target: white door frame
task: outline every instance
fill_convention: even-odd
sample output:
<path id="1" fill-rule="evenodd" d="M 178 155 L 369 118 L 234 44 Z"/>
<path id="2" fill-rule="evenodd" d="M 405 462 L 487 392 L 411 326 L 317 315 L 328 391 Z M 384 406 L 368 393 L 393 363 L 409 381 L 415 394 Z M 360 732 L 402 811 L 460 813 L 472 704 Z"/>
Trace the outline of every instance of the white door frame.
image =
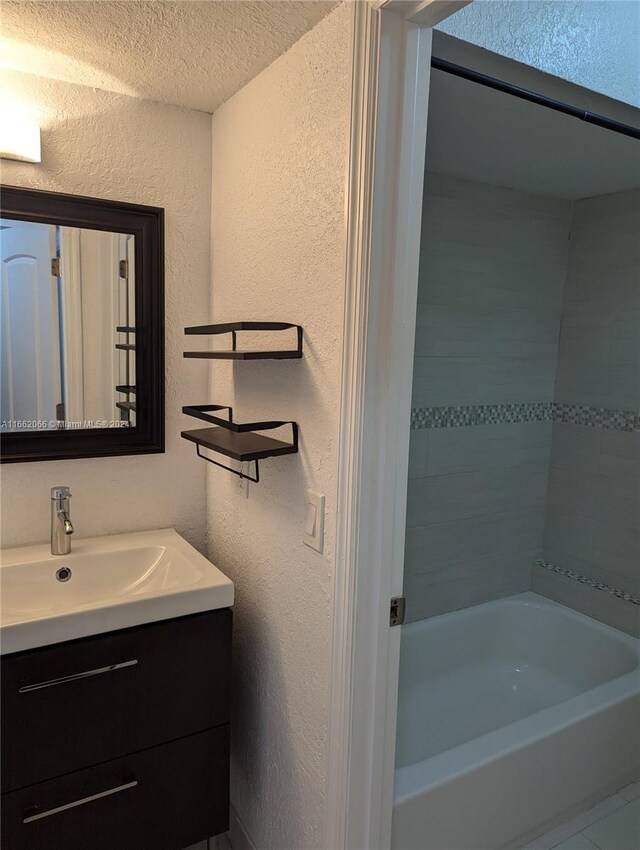
<path id="1" fill-rule="evenodd" d="M 82 318 L 82 277 L 80 236 L 81 232 L 79 228 L 60 226 L 61 287 L 62 293 L 63 338 L 61 342 L 64 351 L 65 395 L 65 421 L 81 423 L 85 418 L 84 411 L 83 325 Z"/>
<path id="2" fill-rule="evenodd" d="M 391 836 L 400 628 L 389 628 L 390 597 L 402 595 L 410 414 L 431 50 L 432 26 L 462 8 L 469 0 L 385 0 L 375 3 L 355 3 L 350 164 L 348 180 L 347 253 L 334 614 L 329 744 L 327 849 L 332 850 L 388 850 Z"/>

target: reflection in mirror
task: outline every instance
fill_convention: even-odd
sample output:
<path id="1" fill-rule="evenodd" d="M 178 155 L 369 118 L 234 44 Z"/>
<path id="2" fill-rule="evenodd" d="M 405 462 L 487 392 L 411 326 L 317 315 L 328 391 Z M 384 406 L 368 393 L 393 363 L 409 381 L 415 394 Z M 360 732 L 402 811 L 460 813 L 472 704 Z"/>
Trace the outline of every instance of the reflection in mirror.
<path id="1" fill-rule="evenodd" d="M 135 344 L 136 340 L 134 234 L 4 218 L 0 220 L 0 257 L 2 268 L 0 312 L 1 356 L 0 431 L 12 432 L 104 428 L 130 428 L 136 425 Z"/>

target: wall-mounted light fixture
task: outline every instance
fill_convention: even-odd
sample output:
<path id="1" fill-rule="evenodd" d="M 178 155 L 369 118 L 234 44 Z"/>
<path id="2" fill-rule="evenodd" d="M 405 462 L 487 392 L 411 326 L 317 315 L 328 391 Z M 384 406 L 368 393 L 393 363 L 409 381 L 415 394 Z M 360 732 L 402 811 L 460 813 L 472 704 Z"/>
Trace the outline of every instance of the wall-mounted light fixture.
<path id="1" fill-rule="evenodd" d="M 41 163 L 41 140 L 40 127 L 33 121 L 28 119 L 16 109 L 9 106 L 3 105 L 0 109 L 0 157 L 2 158 L 34 163 Z"/>

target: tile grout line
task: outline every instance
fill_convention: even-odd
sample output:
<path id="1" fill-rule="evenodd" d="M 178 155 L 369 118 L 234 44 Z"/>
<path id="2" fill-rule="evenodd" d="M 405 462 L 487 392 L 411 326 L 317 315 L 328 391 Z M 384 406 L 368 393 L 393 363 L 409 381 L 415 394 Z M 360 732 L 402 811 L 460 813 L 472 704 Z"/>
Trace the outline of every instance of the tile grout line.
<path id="1" fill-rule="evenodd" d="M 623 809 L 630 802 L 621 797 L 618 793 L 614 793 L 585 811 L 573 817 L 553 828 L 553 829 L 523 846 L 519 850 L 555 850 L 565 842 L 583 833 L 590 828 Z M 585 836 L 594 846 L 598 850 L 602 850 L 589 837 Z M 593 814 L 598 809 L 598 814 L 594 819 Z"/>

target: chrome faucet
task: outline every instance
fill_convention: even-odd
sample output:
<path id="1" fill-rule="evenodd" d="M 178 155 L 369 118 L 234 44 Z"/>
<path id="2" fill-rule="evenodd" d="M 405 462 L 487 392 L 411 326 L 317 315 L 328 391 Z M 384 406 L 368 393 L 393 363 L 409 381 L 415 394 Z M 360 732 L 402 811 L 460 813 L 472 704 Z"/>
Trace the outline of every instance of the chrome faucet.
<path id="1" fill-rule="evenodd" d="M 56 555 L 65 555 L 71 552 L 71 541 L 70 536 L 74 530 L 70 518 L 70 507 L 69 502 L 71 495 L 69 487 L 65 486 L 59 486 L 51 488 L 51 554 Z"/>

